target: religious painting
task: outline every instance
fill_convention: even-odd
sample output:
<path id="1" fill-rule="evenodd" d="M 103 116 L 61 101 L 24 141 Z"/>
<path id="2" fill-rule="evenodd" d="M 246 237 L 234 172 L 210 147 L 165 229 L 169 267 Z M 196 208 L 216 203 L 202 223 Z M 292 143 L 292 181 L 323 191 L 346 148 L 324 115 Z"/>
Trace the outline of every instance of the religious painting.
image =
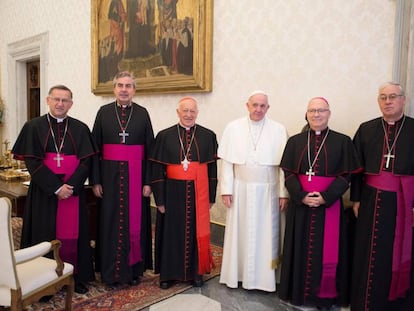
<path id="1" fill-rule="evenodd" d="M 213 0 L 92 0 L 91 4 L 92 66 L 92 92 L 97 95 L 113 95 L 113 89 L 112 79 L 117 72 L 127 70 L 133 73 L 136 78 L 137 87 L 136 92 L 141 94 L 191 92 L 208 92 L 212 90 L 212 56 Z"/>

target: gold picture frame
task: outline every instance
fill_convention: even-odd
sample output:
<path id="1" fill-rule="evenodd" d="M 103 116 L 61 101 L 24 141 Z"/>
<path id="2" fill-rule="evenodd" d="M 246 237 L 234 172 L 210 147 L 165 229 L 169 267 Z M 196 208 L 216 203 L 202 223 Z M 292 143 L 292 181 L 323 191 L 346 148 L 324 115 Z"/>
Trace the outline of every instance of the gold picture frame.
<path id="1" fill-rule="evenodd" d="M 136 93 L 144 94 L 163 93 L 196 92 L 210 92 L 212 88 L 212 42 L 213 20 L 213 0 L 91 0 L 91 36 L 92 92 L 97 95 L 113 95 L 113 89 L 112 80 L 117 71 L 129 70 L 135 74 L 137 84 Z"/>

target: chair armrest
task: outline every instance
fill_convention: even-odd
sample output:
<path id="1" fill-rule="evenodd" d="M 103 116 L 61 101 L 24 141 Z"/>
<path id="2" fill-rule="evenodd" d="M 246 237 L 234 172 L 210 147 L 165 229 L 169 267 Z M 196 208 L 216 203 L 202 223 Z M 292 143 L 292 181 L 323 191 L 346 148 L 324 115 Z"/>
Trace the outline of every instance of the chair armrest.
<path id="1" fill-rule="evenodd" d="M 42 242 L 33 246 L 17 250 L 14 252 L 16 263 L 17 264 L 28 261 L 34 258 L 42 256 L 50 252 L 52 248 L 52 243 L 50 242 Z"/>
<path id="2" fill-rule="evenodd" d="M 60 240 L 52 240 L 51 242 L 53 251 L 53 255 L 55 260 L 57 264 L 57 266 L 55 270 L 58 276 L 62 276 L 64 267 L 64 263 L 61 258 L 59 252 L 60 248 L 62 244 Z"/>
<path id="3" fill-rule="evenodd" d="M 18 264 L 29 261 L 37 257 L 43 256 L 52 251 L 53 251 L 53 257 L 56 262 L 57 266 L 55 270 L 58 276 L 62 276 L 64 267 L 64 264 L 59 254 L 59 250 L 61 246 L 61 241 L 57 240 L 53 240 L 50 242 L 42 242 L 30 247 L 20 249 L 14 252 L 16 264 Z"/>

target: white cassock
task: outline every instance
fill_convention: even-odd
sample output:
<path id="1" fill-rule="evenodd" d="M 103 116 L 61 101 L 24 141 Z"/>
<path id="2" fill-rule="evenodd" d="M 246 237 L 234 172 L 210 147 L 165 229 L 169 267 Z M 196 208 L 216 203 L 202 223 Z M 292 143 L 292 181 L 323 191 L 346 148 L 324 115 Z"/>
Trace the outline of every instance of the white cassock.
<path id="1" fill-rule="evenodd" d="M 288 193 L 284 185 L 284 175 L 279 166 L 282 155 L 287 139 L 287 133 L 284 126 L 268 118 L 255 122 L 246 117 L 232 121 L 225 128 L 218 150 L 218 156 L 222 159 L 221 180 L 221 194 L 231 194 L 233 198 L 232 206 L 227 210 L 222 265 L 220 282 L 232 288 L 238 288 L 238 282 L 242 282 L 242 287 L 246 289 L 255 289 L 272 292 L 276 290 L 276 284 L 275 269 L 278 261 L 279 237 L 279 197 L 288 197 Z"/>

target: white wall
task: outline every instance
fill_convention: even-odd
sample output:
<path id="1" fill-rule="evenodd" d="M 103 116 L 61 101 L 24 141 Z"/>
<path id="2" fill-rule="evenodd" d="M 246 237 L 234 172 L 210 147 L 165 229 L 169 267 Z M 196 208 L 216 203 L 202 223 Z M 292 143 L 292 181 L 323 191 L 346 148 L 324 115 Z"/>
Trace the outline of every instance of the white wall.
<path id="1" fill-rule="evenodd" d="M 254 0 L 216 0 L 214 4 L 213 75 L 213 92 L 192 94 L 199 99 L 200 105 L 199 123 L 215 130 L 219 138 L 226 123 L 233 119 L 246 114 L 244 103 L 249 93 L 257 88 L 268 92 L 271 107 L 267 115 L 286 125 L 290 134 L 298 132 L 304 123 L 304 114 L 307 101 L 314 96 L 324 96 L 330 101 L 332 112 L 330 127 L 352 136 L 359 123 L 379 115 L 376 100 L 377 87 L 383 82 L 390 80 L 392 76 L 394 29 L 396 2 L 391 0 Z M 2 140 L 6 138 L 13 143 L 17 133 L 11 125 L 16 107 L 26 103 L 9 102 L 8 85 L 9 81 L 7 61 L 8 45 L 45 32 L 49 35 L 47 74 L 47 87 L 59 83 L 65 84 L 73 90 L 75 103 L 70 114 L 92 126 L 97 108 L 113 98 L 96 96 L 91 91 L 91 33 L 90 0 L 0 0 L 0 43 L 1 93 L 7 107 Z M 139 96 L 134 100 L 149 109 L 155 132 L 176 122 L 175 105 L 181 94 Z"/>

